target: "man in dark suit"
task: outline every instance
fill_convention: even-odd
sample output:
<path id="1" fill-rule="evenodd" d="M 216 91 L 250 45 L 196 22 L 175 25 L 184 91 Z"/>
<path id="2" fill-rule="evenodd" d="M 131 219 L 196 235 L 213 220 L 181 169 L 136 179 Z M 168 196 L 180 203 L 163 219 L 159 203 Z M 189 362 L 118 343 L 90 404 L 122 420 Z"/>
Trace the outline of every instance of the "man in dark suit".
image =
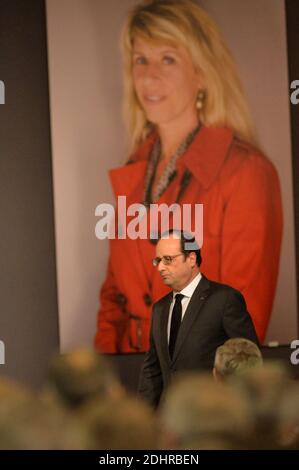
<path id="1" fill-rule="evenodd" d="M 171 230 L 161 236 L 157 244 L 156 251 L 157 256 L 152 263 L 157 267 L 163 280 L 173 291 L 154 304 L 153 309 L 150 337 L 150 347 L 146 355 L 140 377 L 139 392 L 152 406 L 157 406 L 163 393 L 176 373 L 187 370 L 213 369 L 216 348 L 223 344 L 228 338 L 237 337 L 244 337 L 258 344 L 256 333 L 250 316 L 246 309 L 246 303 L 241 293 L 229 286 L 210 281 L 200 272 L 201 254 L 195 239 L 189 234 L 176 230 Z"/>

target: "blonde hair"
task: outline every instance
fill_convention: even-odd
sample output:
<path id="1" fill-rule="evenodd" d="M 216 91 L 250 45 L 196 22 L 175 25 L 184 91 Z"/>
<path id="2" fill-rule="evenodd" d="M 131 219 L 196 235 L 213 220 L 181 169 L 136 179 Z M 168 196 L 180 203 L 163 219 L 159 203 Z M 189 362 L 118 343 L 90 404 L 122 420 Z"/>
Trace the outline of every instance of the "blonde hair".
<path id="1" fill-rule="evenodd" d="M 199 119 L 205 126 L 214 127 L 229 127 L 237 137 L 252 144 L 256 144 L 255 133 L 249 111 L 235 63 L 217 26 L 207 13 L 192 0 L 146 0 L 136 5 L 129 14 L 122 35 L 122 44 L 124 64 L 124 116 L 130 141 L 130 151 L 134 150 L 147 136 L 154 127 L 147 120 L 146 116 L 138 101 L 134 88 L 132 76 L 132 53 L 134 38 L 137 36 L 147 40 L 176 44 L 185 47 L 189 52 L 196 70 L 201 71 L 205 85 L 205 100 L 203 109 L 199 113 Z"/>

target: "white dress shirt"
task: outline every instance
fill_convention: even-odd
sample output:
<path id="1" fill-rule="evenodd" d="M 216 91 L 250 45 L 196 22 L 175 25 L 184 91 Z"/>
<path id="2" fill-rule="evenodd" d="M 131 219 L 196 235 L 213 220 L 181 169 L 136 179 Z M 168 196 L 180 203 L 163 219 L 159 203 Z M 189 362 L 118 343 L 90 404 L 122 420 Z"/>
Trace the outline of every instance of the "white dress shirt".
<path id="1" fill-rule="evenodd" d="M 178 293 L 183 295 L 184 296 L 181 301 L 182 309 L 182 321 L 183 319 L 189 303 L 194 292 L 196 288 L 202 277 L 201 273 L 197 273 L 199 274 L 184 288 L 179 292 L 173 292 L 173 299 L 170 306 L 168 321 L 167 331 L 168 343 L 169 343 L 170 332 L 172 313 L 175 302 L 175 297 Z"/>

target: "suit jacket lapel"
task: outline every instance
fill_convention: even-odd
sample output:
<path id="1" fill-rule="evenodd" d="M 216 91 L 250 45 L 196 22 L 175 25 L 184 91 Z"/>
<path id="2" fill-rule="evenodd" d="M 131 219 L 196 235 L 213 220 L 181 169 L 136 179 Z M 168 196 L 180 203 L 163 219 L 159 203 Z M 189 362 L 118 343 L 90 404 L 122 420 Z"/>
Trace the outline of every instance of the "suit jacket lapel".
<path id="1" fill-rule="evenodd" d="M 207 278 L 203 275 L 191 298 L 184 316 L 178 335 L 173 356 L 173 362 L 177 359 L 178 355 L 183 344 L 187 337 L 192 325 L 198 316 L 201 309 L 205 302 L 205 301 L 209 294 L 210 284 Z"/>

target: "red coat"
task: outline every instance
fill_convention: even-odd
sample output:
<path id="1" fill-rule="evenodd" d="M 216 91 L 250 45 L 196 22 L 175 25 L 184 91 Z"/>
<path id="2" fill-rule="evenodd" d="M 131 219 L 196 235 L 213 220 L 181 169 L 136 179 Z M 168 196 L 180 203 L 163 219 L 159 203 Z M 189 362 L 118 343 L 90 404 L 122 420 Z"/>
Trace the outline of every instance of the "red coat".
<path id="1" fill-rule="evenodd" d="M 201 271 L 210 279 L 233 286 L 243 293 L 260 341 L 264 339 L 272 308 L 278 272 L 282 230 L 282 212 L 279 179 L 272 163 L 252 147 L 234 138 L 230 130 L 223 128 L 207 128 L 203 127 L 185 153 L 177 161 L 177 175 L 157 202 L 170 204 L 176 201 L 180 188 L 179 183 L 186 168 L 193 175 L 179 203 L 204 203 L 203 243 Z M 169 292 L 169 288 L 164 285 L 156 268 L 150 262 L 155 256 L 155 246 L 148 240 L 133 239 L 110 240 L 110 251 L 107 277 L 101 288 L 97 331 L 94 344 L 98 350 L 109 353 L 147 351 L 149 344 L 151 304 Z M 156 137 L 152 135 L 142 145 L 133 157 L 133 163 L 110 171 L 115 196 L 127 195 L 127 205 L 142 201 L 146 168 L 150 150 Z"/>

